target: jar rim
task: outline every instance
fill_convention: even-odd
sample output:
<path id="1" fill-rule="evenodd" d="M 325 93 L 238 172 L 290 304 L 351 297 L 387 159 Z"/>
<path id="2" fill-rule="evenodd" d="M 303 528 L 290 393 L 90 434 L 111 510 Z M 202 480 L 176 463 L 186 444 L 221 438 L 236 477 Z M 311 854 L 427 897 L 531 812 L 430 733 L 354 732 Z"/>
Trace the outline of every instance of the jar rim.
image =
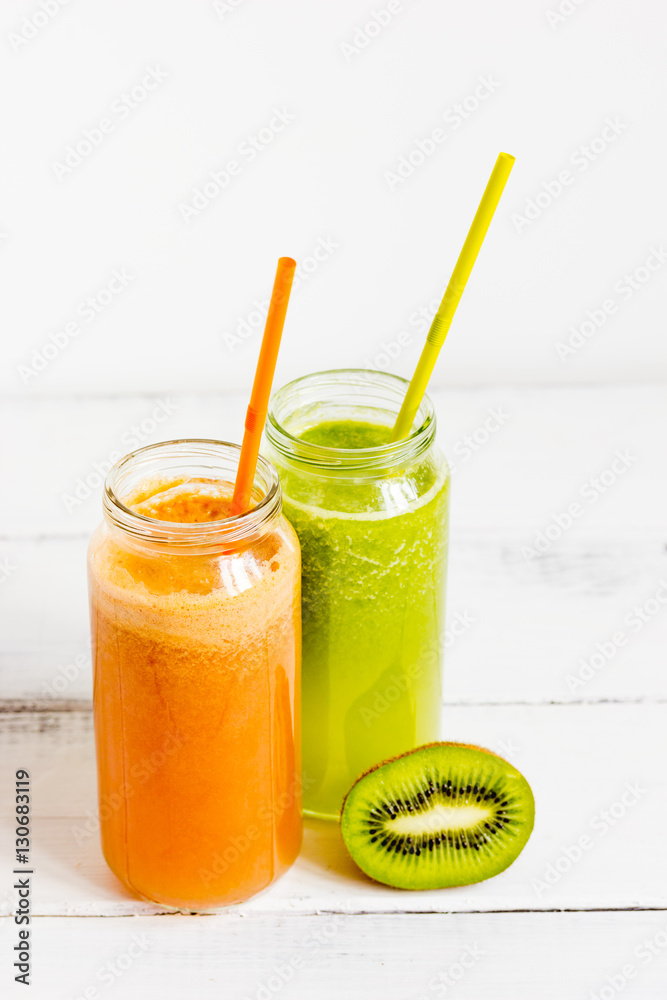
<path id="1" fill-rule="evenodd" d="M 103 504 L 105 517 L 116 527 L 137 539 L 178 546 L 201 546 L 240 541 L 260 532 L 281 508 L 281 491 L 277 471 L 264 456 L 258 456 L 255 478 L 255 489 L 259 485 L 261 496 L 258 502 L 247 510 L 229 517 L 206 522 L 176 522 L 159 520 L 137 512 L 126 506 L 119 493 L 123 483 L 129 484 L 130 472 L 135 476 L 134 485 L 138 484 L 142 478 L 170 471 L 177 472 L 179 465 L 195 464 L 197 460 L 210 463 L 204 467 L 210 472 L 218 472 L 223 481 L 233 483 L 233 479 L 223 473 L 237 470 L 241 447 L 236 443 L 214 439 L 187 438 L 163 441 L 141 447 L 119 459 L 108 472 L 104 483 Z M 167 469 L 160 470 L 160 459 L 173 462 Z"/>
<path id="2" fill-rule="evenodd" d="M 373 393 L 376 401 L 382 400 L 383 409 L 398 413 L 409 384 L 408 380 L 394 374 L 366 369 L 334 369 L 302 376 L 286 384 L 273 395 L 270 403 L 265 430 L 268 441 L 283 457 L 322 469 L 370 470 L 390 467 L 414 460 L 432 444 L 436 429 L 436 418 L 433 404 L 425 393 L 416 415 L 410 435 L 397 441 L 366 448 L 336 448 L 307 441 L 290 432 L 284 425 L 285 418 L 296 412 L 296 407 L 286 414 L 280 413 L 281 406 L 289 411 L 289 400 L 309 390 L 324 391 L 345 388 L 352 389 L 359 399 L 358 405 L 366 409 L 373 408 L 364 398 L 362 390 L 366 388 Z M 333 393 L 328 400 L 336 398 Z M 322 401 L 321 395 L 315 398 Z"/>

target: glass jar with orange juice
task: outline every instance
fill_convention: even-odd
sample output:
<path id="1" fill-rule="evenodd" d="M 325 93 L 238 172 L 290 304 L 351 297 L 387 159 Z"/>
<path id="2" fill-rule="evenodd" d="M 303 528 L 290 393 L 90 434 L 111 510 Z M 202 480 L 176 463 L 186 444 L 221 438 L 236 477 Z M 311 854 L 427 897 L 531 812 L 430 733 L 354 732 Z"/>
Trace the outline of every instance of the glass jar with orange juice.
<path id="1" fill-rule="evenodd" d="M 259 458 L 250 510 L 233 514 L 232 491 L 240 453 L 236 444 L 190 439 L 145 447 L 121 460 L 109 473 L 104 492 L 104 522 L 94 535 L 88 552 L 94 674 L 94 705 L 102 847 L 110 868 L 131 893 L 173 908 L 199 910 L 241 902 L 272 883 L 295 861 L 301 841 L 300 714 L 300 550 L 294 531 L 282 515 L 280 487 L 275 469 Z"/>

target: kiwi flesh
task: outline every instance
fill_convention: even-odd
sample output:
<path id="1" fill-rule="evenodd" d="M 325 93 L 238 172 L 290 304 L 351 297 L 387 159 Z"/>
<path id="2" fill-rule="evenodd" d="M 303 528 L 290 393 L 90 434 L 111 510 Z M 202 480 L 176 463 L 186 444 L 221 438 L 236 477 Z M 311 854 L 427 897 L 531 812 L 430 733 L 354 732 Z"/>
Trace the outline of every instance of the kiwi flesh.
<path id="1" fill-rule="evenodd" d="M 359 778 L 345 798 L 341 818 L 341 833 L 354 862 L 372 879 L 394 887 L 417 890 L 451 887 L 476 883 L 503 872 L 518 857 L 532 832 L 534 821 L 534 798 L 527 780 L 508 762 L 484 748 L 458 743 L 432 743 L 375 766 Z"/>

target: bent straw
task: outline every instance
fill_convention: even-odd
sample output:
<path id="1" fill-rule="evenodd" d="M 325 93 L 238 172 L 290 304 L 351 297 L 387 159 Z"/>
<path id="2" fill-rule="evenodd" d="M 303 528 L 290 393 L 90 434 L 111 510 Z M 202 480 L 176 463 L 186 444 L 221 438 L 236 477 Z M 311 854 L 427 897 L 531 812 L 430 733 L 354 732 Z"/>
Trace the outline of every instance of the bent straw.
<path id="1" fill-rule="evenodd" d="M 237 514 L 249 509 L 261 439 L 266 416 L 273 378 L 295 270 L 296 262 L 288 257 L 280 257 L 276 274 L 247 414 L 232 503 L 233 512 Z"/>
<path id="2" fill-rule="evenodd" d="M 440 350 L 444 342 L 468 279 L 483 242 L 515 160 L 510 154 L 500 152 L 446 290 L 432 323 L 421 355 L 410 383 L 391 435 L 390 441 L 394 442 L 408 436 L 425 392 Z"/>

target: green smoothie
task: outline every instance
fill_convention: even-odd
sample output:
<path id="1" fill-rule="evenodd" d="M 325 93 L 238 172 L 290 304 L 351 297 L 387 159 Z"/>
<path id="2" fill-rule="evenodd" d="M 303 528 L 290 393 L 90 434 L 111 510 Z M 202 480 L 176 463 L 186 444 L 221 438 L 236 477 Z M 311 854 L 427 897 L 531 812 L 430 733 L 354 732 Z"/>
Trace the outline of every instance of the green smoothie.
<path id="1" fill-rule="evenodd" d="M 332 474 L 305 468 L 301 462 L 287 462 L 271 452 L 281 478 L 284 512 L 298 533 L 302 549 L 303 621 L 303 713 L 304 808 L 313 815 L 338 816 L 344 796 L 358 776 L 381 760 L 438 738 L 441 703 L 441 633 L 444 611 L 449 483 L 446 462 L 431 450 L 396 467 L 390 456 L 370 473 L 346 468 Z M 325 421 L 291 432 L 303 441 L 330 449 L 376 449 L 389 441 L 390 424 L 347 419 Z"/>

